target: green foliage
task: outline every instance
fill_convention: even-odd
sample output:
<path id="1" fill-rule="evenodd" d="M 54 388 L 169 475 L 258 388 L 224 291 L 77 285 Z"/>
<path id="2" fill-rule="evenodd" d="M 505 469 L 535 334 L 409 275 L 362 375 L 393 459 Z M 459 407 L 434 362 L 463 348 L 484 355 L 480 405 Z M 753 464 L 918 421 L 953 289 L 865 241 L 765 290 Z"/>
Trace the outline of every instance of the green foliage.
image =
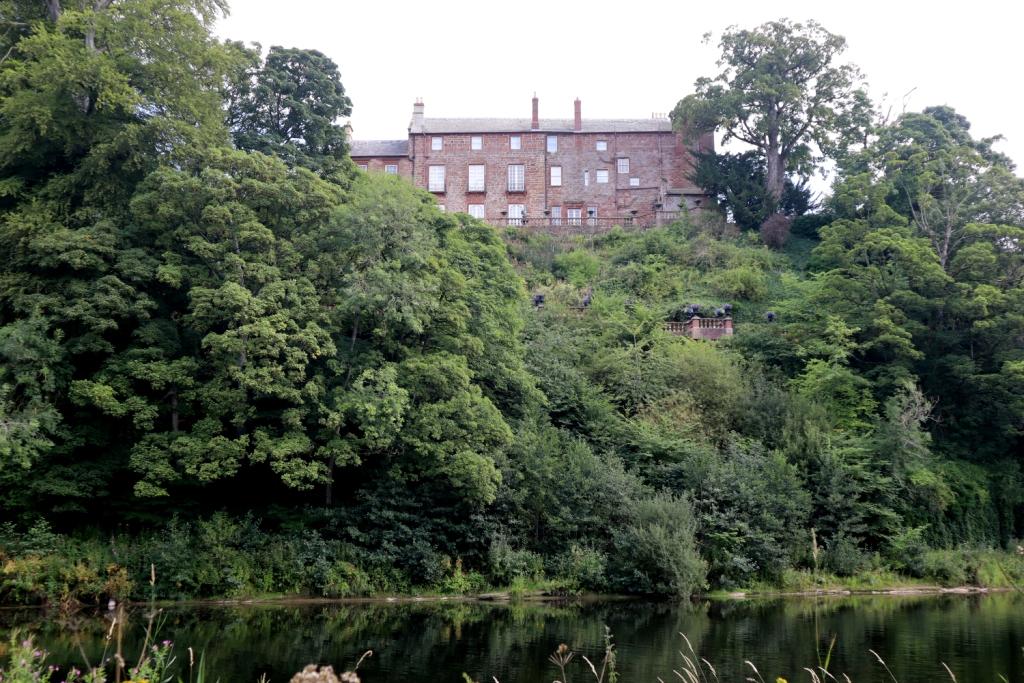
<path id="1" fill-rule="evenodd" d="M 871 107 L 860 84 L 862 79 L 855 66 L 835 63 L 847 45 L 842 37 L 831 33 L 813 21 L 796 23 L 781 19 L 748 30 L 730 26 L 722 36 L 720 42 L 722 71 L 714 77 L 702 77 L 695 82 L 695 93 L 679 101 L 671 116 L 676 127 L 693 135 L 719 129 L 723 131 L 723 142 L 735 139 L 753 146 L 765 165 L 765 193 L 777 203 L 782 197 L 785 175 L 792 172 L 806 177 L 822 154 L 840 155 L 866 126 Z"/>
<path id="2" fill-rule="evenodd" d="M 518 579 L 523 579 L 536 581 L 543 578 L 544 570 L 543 558 L 538 554 L 527 550 L 513 548 L 507 539 L 500 537 L 492 541 L 489 550 L 488 559 L 489 577 L 494 585 L 510 585 Z"/>
<path id="3" fill-rule="evenodd" d="M 756 301 L 763 298 L 767 291 L 768 279 L 764 273 L 750 266 L 741 266 L 729 269 L 722 270 L 715 274 L 710 283 L 714 291 L 721 296 L 730 300 L 739 300 Z"/>
<path id="4" fill-rule="evenodd" d="M 782 197 L 777 202 L 768 193 L 765 186 L 765 161 L 754 150 L 737 154 L 717 153 L 712 150 L 695 154 L 697 161 L 691 178 L 695 184 L 716 198 L 719 206 L 738 227 L 744 230 L 757 230 L 765 220 L 777 212 L 787 216 L 801 216 L 811 209 L 811 192 L 803 181 L 796 184 L 789 178 L 785 179 Z"/>
<path id="5" fill-rule="evenodd" d="M 685 597 L 705 586 L 706 565 L 699 555 L 695 537 L 697 525 L 691 502 L 687 499 L 668 496 L 639 500 L 632 511 L 632 518 L 626 526 L 615 534 L 612 570 L 616 586 L 622 591 Z"/>
<path id="6" fill-rule="evenodd" d="M 882 577 L 891 569 L 936 579 L 996 582 L 1000 566 L 988 550 L 1022 536 L 1024 403 L 1024 185 L 990 139 L 973 139 L 968 121 L 947 106 L 909 113 L 864 134 L 868 109 L 855 68 L 836 64 L 845 42 L 817 25 L 775 21 L 749 31 L 730 28 L 721 39 L 723 71 L 677 105 L 674 124 L 693 134 L 717 127 L 755 147 L 744 155 L 702 155 L 696 173 L 739 224 L 708 214 L 647 231 L 615 230 L 584 242 L 493 228 L 465 215 L 439 212 L 434 198 L 399 178 L 352 173 L 341 118 L 352 111 L 336 65 L 318 51 L 272 47 L 265 57 L 210 31 L 223 6 L 215 0 L 128 0 L 82 7 L 3 5 L 12 23 L 0 42 L 0 273 L 0 601 L 96 601 L 108 596 L 208 597 L 282 593 L 341 596 L 425 588 L 464 594 L 494 583 L 686 595 L 697 589 L 784 580 L 799 568 Z M 665 328 L 695 304 L 706 313 L 731 303 L 736 336 L 713 343 L 682 339 Z M 811 208 L 803 179 L 826 154 L 838 160 L 838 179 L 822 213 L 796 219 L 789 248 L 771 251 L 749 229 L 781 247 L 792 216 Z M 548 296 L 544 309 L 529 308 L 526 288 Z"/>
<path id="7" fill-rule="evenodd" d="M 352 113 L 352 104 L 345 92 L 336 63 L 319 51 L 272 46 L 261 64 L 257 55 L 248 52 L 249 63 L 235 75 L 228 93 L 227 124 L 238 148 L 277 156 L 292 166 L 303 166 L 328 178 L 343 179 L 339 172 L 343 168 L 347 153 L 346 133 L 335 121 Z"/>

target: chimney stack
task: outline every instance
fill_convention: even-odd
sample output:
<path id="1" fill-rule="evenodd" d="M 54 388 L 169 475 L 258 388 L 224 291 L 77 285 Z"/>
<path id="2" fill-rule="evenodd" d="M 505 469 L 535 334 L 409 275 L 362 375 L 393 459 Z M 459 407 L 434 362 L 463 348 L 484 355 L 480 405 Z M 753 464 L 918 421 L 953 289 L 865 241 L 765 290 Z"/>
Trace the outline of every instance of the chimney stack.
<path id="1" fill-rule="evenodd" d="M 532 99 L 532 113 L 531 128 L 535 130 L 539 128 L 539 101 L 535 93 Z"/>
<path id="2" fill-rule="evenodd" d="M 418 130 L 422 130 L 424 123 L 424 104 L 422 98 L 417 98 L 414 104 L 412 119 L 410 126 L 411 129 Z"/>
<path id="3" fill-rule="evenodd" d="M 582 131 L 581 105 L 581 100 L 578 98 L 576 98 L 574 104 L 574 131 Z"/>

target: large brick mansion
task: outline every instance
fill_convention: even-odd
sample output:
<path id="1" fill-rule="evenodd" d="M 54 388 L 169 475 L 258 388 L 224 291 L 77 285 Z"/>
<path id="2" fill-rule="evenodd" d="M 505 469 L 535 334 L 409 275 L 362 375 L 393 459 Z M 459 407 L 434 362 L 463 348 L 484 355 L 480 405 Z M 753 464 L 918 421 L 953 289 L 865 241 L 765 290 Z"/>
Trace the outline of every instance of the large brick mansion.
<path id="1" fill-rule="evenodd" d="M 692 166 L 691 150 L 664 116 L 647 119 L 583 119 L 580 99 L 575 100 L 573 119 L 540 119 L 538 98 L 532 98 L 532 118 L 425 118 L 423 101 L 416 101 L 406 140 L 351 141 L 351 157 L 363 170 L 397 174 L 410 179 L 414 184 L 434 194 L 439 205 L 447 211 L 460 211 L 497 224 L 553 226 L 629 224 L 649 225 L 681 211 L 697 209 L 710 200 L 688 179 Z M 700 137 L 696 147 L 705 151 L 714 147 L 711 134 Z"/>

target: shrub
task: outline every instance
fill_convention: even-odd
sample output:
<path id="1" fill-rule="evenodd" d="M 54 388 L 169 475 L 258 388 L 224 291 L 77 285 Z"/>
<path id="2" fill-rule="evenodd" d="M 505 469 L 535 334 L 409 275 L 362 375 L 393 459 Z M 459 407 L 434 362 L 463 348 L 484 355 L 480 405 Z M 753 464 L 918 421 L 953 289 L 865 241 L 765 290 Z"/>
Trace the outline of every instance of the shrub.
<path id="1" fill-rule="evenodd" d="M 445 578 L 438 587 L 443 593 L 464 595 L 465 594 L 477 593 L 485 589 L 487 585 L 486 579 L 479 572 L 473 571 L 464 571 L 461 558 L 455 561 L 451 574 Z"/>
<path id="2" fill-rule="evenodd" d="M 800 237 L 815 239 L 818 238 L 818 232 L 820 228 L 831 223 L 835 218 L 834 214 L 826 213 L 819 214 L 806 214 L 793 219 L 790 229 L 791 234 Z"/>
<path id="3" fill-rule="evenodd" d="M 565 553 L 556 557 L 552 563 L 556 576 L 565 582 L 568 588 L 575 590 L 604 591 L 608 588 L 607 565 L 607 556 L 601 551 L 586 545 L 573 543 Z"/>
<path id="4" fill-rule="evenodd" d="M 968 583 L 969 574 L 965 555 L 962 551 L 943 549 L 941 550 L 931 550 L 925 553 L 922 560 L 923 575 L 927 578 L 932 579 L 945 586 L 956 586 Z"/>
<path id="5" fill-rule="evenodd" d="M 600 270 L 601 261 L 597 256 L 585 250 L 579 249 L 555 256 L 553 271 L 556 276 L 569 282 L 577 287 L 583 287 L 591 284 L 596 280 Z"/>
<path id="6" fill-rule="evenodd" d="M 792 219 L 781 214 L 774 214 L 768 218 L 761 224 L 759 232 L 762 242 L 771 248 L 778 249 L 785 245 L 790 233 L 790 227 Z"/>
<path id="7" fill-rule="evenodd" d="M 655 497 L 638 501 L 633 511 L 633 520 L 614 535 L 613 542 L 615 553 L 615 577 L 617 588 L 628 592 L 680 596 L 688 596 L 706 585 L 706 564 L 698 553 L 695 539 L 696 523 L 692 505 L 688 498 L 660 495 Z"/>
<path id="8" fill-rule="evenodd" d="M 506 538 L 499 536 L 492 541 L 488 554 L 489 573 L 492 582 L 497 585 L 510 585 L 515 579 L 538 580 L 543 577 L 543 558 L 536 553 L 526 550 L 513 548 Z"/>
<path id="9" fill-rule="evenodd" d="M 852 576 L 861 572 L 870 566 L 870 558 L 857 544 L 855 540 L 840 532 L 828 542 L 824 558 L 824 567 L 839 576 Z"/>
<path id="10" fill-rule="evenodd" d="M 762 271 L 747 265 L 743 265 L 718 272 L 712 278 L 710 283 L 716 293 L 721 296 L 734 299 L 755 300 L 761 299 L 765 295 L 768 285 L 768 279 Z"/>

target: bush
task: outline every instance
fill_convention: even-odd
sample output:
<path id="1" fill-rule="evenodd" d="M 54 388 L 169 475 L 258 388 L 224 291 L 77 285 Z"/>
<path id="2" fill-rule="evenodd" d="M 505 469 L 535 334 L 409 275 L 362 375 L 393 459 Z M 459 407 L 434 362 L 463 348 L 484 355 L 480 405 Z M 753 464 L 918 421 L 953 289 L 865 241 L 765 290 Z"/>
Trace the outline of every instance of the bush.
<path id="1" fill-rule="evenodd" d="M 649 499 L 638 501 L 633 511 L 633 520 L 614 535 L 613 542 L 615 554 L 615 580 L 617 588 L 626 592 L 678 596 L 689 596 L 706 585 L 706 564 L 698 553 L 695 539 L 696 523 L 692 505 L 688 498 L 660 495 Z"/>
<path id="2" fill-rule="evenodd" d="M 767 293 L 768 279 L 762 271 L 747 265 L 743 265 L 718 272 L 711 279 L 710 284 L 718 295 L 725 297 L 752 301 L 760 299 Z"/>
<path id="3" fill-rule="evenodd" d="M 829 541 L 826 547 L 823 564 L 826 569 L 839 576 L 853 576 L 867 569 L 870 565 L 870 558 L 857 544 L 855 540 L 840 532 Z"/>
<path id="4" fill-rule="evenodd" d="M 563 279 L 578 287 L 583 287 L 593 284 L 600 272 L 601 261 L 597 256 L 583 249 L 579 249 L 556 256 L 554 260 L 553 272 L 557 278 Z"/>
<path id="5" fill-rule="evenodd" d="M 926 572 L 925 563 L 925 556 L 929 549 L 924 538 L 926 527 L 922 526 L 903 530 L 889 538 L 887 558 L 894 569 L 904 572 L 914 577 L 923 578 Z"/>
<path id="6" fill-rule="evenodd" d="M 963 551 L 955 550 L 930 550 L 924 554 L 922 559 L 923 577 L 936 581 L 945 586 L 958 586 L 967 584 L 969 580 L 969 574 L 967 566 L 967 559 Z"/>
<path id="7" fill-rule="evenodd" d="M 781 214 L 774 214 L 768 218 L 761 224 L 759 232 L 762 242 L 771 248 L 775 249 L 779 249 L 783 247 L 788 239 L 790 232 L 790 227 L 792 219 Z"/>
<path id="8" fill-rule="evenodd" d="M 461 558 L 455 561 L 451 574 L 444 579 L 438 587 L 442 593 L 462 595 L 482 592 L 487 586 L 487 582 L 483 575 L 475 571 L 464 571 Z"/>
<path id="9" fill-rule="evenodd" d="M 819 229 L 835 220 L 835 215 L 828 213 L 822 213 L 820 214 L 806 214 L 795 218 L 792 222 L 790 229 L 791 234 L 800 237 L 813 239 L 817 239 Z"/>
<path id="10" fill-rule="evenodd" d="M 492 582 L 496 585 L 511 585 L 516 579 L 537 580 L 543 578 L 543 560 L 539 554 L 526 550 L 513 548 L 505 537 L 497 537 L 492 541 L 488 554 L 489 573 Z"/>
<path id="11" fill-rule="evenodd" d="M 572 590 L 604 591 L 608 586 L 607 567 L 607 556 L 599 550 L 585 545 L 573 543 L 565 553 L 556 557 L 553 562 L 554 573 Z"/>

